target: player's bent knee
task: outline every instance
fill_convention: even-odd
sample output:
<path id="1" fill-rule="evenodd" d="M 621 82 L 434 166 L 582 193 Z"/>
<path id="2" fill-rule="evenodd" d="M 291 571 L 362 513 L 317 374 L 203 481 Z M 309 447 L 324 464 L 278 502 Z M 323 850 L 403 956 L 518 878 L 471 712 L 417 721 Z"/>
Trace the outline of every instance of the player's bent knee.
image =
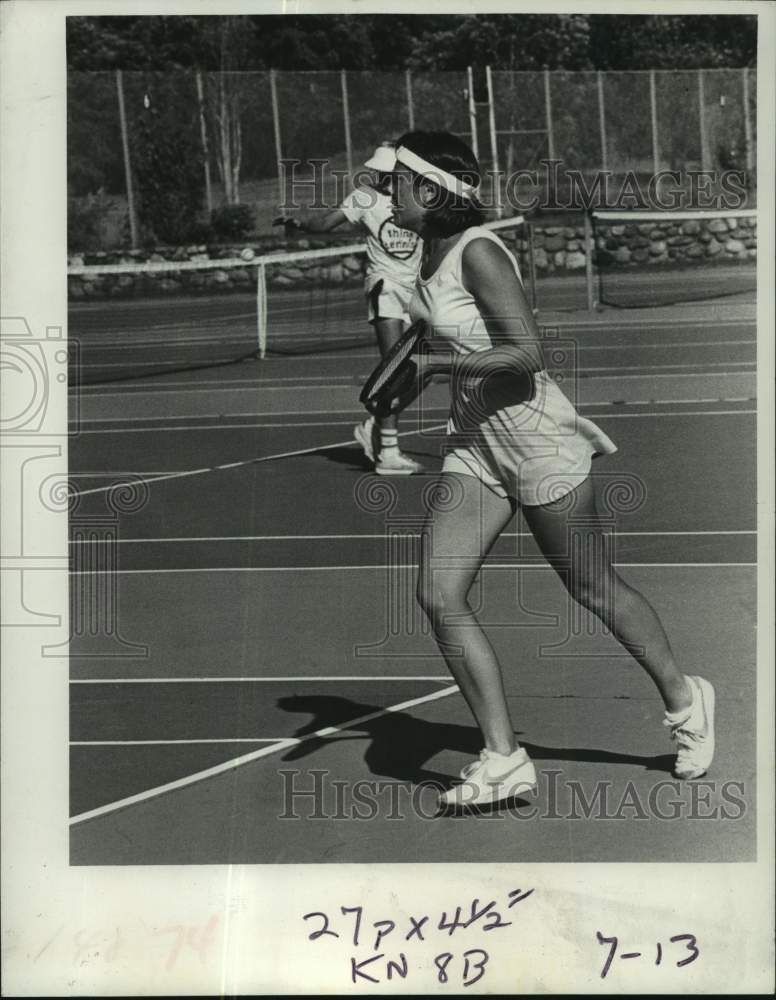
<path id="1" fill-rule="evenodd" d="M 445 618 L 458 613 L 465 613 L 467 609 L 465 595 L 461 595 L 459 588 L 450 588 L 427 582 L 422 577 L 419 581 L 416 595 L 418 604 L 427 616 L 433 627 L 444 624 Z"/>

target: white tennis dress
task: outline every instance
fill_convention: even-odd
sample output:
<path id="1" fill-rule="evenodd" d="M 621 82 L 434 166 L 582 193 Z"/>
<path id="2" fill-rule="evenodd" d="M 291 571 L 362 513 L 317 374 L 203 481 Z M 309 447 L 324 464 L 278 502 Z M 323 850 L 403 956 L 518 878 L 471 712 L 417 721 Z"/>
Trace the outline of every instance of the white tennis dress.
<path id="1" fill-rule="evenodd" d="M 443 470 L 477 477 L 484 485 L 501 497 L 512 497 L 526 506 L 543 505 L 562 498 L 588 477 L 594 455 L 615 453 L 617 447 L 597 425 L 580 415 L 545 370 L 535 375 L 535 392 L 532 400 L 487 412 L 473 404 L 453 378 L 453 395 Z M 444 339 L 455 354 L 465 356 L 494 347 L 475 301 L 462 283 L 462 254 L 469 241 L 483 237 L 497 244 L 509 257 L 518 279 L 522 282 L 518 266 L 501 239 L 484 227 L 473 227 L 465 231 L 429 279 L 419 278 L 409 307 L 411 320 L 423 319 L 432 327 L 434 337 Z"/>
<path id="2" fill-rule="evenodd" d="M 414 290 L 420 264 L 422 242 L 416 233 L 399 228 L 392 220 L 393 210 L 391 197 L 370 187 L 357 188 L 346 197 L 339 207 L 350 223 L 360 225 L 366 230 L 367 270 L 365 283 L 370 323 L 378 314 L 382 318 L 408 319 L 408 306 Z M 382 279 L 383 287 L 377 303 L 377 310 L 370 294 L 375 284 Z"/>

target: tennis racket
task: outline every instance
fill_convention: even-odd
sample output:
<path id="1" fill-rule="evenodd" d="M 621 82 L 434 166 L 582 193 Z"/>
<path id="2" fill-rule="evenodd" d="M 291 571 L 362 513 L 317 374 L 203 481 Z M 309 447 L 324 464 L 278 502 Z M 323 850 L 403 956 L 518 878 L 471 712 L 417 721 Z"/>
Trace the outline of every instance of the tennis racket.
<path id="1" fill-rule="evenodd" d="M 359 397 L 360 401 L 369 411 L 390 410 L 391 400 L 409 387 L 413 381 L 417 372 L 417 368 L 412 358 L 426 332 L 426 323 L 422 320 L 418 320 L 409 327 L 384 358 L 383 357 L 365 382 Z"/>

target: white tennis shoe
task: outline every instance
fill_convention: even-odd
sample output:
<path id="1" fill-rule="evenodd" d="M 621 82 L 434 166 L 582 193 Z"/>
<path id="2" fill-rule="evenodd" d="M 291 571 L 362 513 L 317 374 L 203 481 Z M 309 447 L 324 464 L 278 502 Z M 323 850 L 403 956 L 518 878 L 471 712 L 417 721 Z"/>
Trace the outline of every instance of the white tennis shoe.
<path id="1" fill-rule="evenodd" d="M 462 782 L 439 796 L 439 806 L 461 808 L 499 803 L 534 790 L 537 782 L 534 766 L 523 747 L 519 747 L 510 755 L 502 755 L 486 749 L 482 750 L 478 759 L 465 766 L 461 772 Z"/>
<path id="2" fill-rule="evenodd" d="M 357 424 L 354 429 L 354 436 L 356 441 L 362 448 L 369 461 L 375 463 L 375 450 L 374 446 L 375 430 L 375 421 L 374 417 L 370 417 L 362 423 Z"/>
<path id="3" fill-rule="evenodd" d="M 419 473 L 423 471 L 423 466 L 418 462 L 410 458 L 397 450 L 391 450 L 386 453 L 381 452 L 375 464 L 375 472 L 379 475 L 410 475 Z"/>
<path id="4" fill-rule="evenodd" d="M 678 749 L 673 773 L 677 778 L 689 780 L 700 777 L 706 773 L 712 762 L 715 748 L 714 716 L 715 706 L 715 692 L 711 684 L 703 678 L 689 675 L 687 679 L 693 691 L 693 700 L 688 716 L 680 721 L 668 713 L 663 724 L 671 730 L 671 740 L 676 742 Z"/>

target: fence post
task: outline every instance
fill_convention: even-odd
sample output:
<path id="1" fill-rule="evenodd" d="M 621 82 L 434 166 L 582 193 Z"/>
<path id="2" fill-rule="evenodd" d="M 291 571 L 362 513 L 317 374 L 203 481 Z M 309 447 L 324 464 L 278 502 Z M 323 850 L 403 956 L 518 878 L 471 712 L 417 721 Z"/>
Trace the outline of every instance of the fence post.
<path id="1" fill-rule="evenodd" d="M 408 68 L 405 73 L 405 80 L 407 100 L 409 130 L 413 131 L 415 127 L 414 120 L 413 92 L 412 91 L 411 72 Z"/>
<path id="2" fill-rule="evenodd" d="M 605 103 L 602 71 L 597 71 L 597 84 L 599 115 L 599 122 L 601 149 L 601 156 L 602 168 L 604 172 L 607 170 L 607 147 L 606 136 L 605 113 Z"/>
<path id="3" fill-rule="evenodd" d="M 352 151 L 350 125 L 349 118 L 349 105 L 346 74 L 346 69 L 341 70 L 341 84 L 343 115 L 347 166 L 349 179 L 353 177 Z"/>
<path id="4" fill-rule="evenodd" d="M 503 211 L 501 197 L 501 187 L 499 165 L 494 103 L 491 66 L 486 65 L 486 79 L 488 102 L 489 124 L 493 176 L 492 187 L 492 192 L 495 198 L 496 217 L 501 218 Z"/>
<path id="5" fill-rule="evenodd" d="M 525 224 L 528 236 L 528 257 L 532 311 L 535 316 L 538 312 L 538 297 L 534 239 L 533 230 L 533 224 L 529 220 Z"/>
<path id="6" fill-rule="evenodd" d="M 545 69 L 544 74 L 545 104 L 546 122 L 548 142 L 548 156 L 550 160 L 555 160 L 555 153 L 552 114 L 552 107 L 550 89 L 550 75 L 549 70 Z"/>
<path id="7" fill-rule="evenodd" d="M 473 80 L 473 71 L 471 66 L 467 66 L 468 109 L 472 142 L 472 150 L 479 161 L 477 118 L 476 104 L 474 95 Z"/>
<path id="8" fill-rule="evenodd" d="M 701 170 L 706 171 L 711 169 L 710 154 L 708 143 L 708 136 L 706 127 L 705 106 L 705 94 L 703 70 L 697 70 L 698 84 L 699 119 L 700 133 L 701 155 Z"/>
<path id="9" fill-rule="evenodd" d="M 132 249 L 137 249 L 138 243 L 138 231 L 134 200 L 130 153 L 124 101 L 123 78 L 121 69 L 116 69 L 116 82 L 124 164 L 131 244 Z"/>
<path id="10" fill-rule="evenodd" d="M 282 155 L 282 147 L 278 104 L 276 82 L 276 70 L 270 70 L 270 82 L 274 137 L 275 141 L 279 191 L 279 204 L 283 206 L 285 197 L 281 167 Z"/>
<path id="11" fill-rule="evenodd" d="M 745 150 L 747 174 L 750 175 L 753 169 L 752 131 L 750 105 L 749 100 L 749 89 L 748 68 L 744 67 L 742 71 L 744 114 L 745 140 L 746 150 Z"/>
<path id="12" fill-rule="evenodd" d="M 649 74 L 652 141 L 653 171 L 655 175 L 659 172 L 659 154 L 658 135 L 655 72 L 654 70 L 650 70 Z"/>
<path id="13" fill-rule="evenodd" d="M 213 209 L 208 142 L 204 104 L 204 95 L 201 70 L 196 72 L 196 83 L 199 113 L 201 139 L 204 157 L 204 166 L 206 197 L 208 216 L 212 214 Z"/>

